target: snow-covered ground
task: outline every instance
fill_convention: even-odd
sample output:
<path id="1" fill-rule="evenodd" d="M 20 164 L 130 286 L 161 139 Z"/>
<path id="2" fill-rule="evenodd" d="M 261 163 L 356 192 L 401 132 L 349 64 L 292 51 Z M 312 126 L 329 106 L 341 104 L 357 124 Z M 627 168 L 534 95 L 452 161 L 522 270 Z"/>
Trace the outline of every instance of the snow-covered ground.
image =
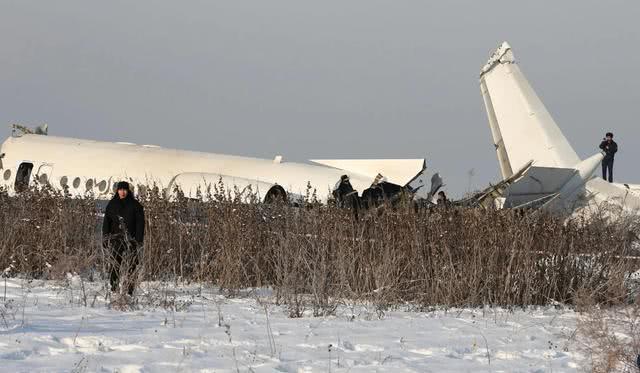
<path id="1" fill-rule="evenodd" d="M 155 284 L 143 284 L 141 292 L 150 292 L 150 296 L 141 296 L 140 303 L 166 301 L 182 309 L 175 312 L 161 307 L 139 306 L 134 311 L 120 311 L 109 307 L 98 283 L 81 284 L 76 277 L 65 283 L 9 279 L 6 283 L 6 301 L 4 281 L 0 281 L 0 310 L 6 320 L 0 320 L 0 368 L 7 372 L 73 371 L 78 372 L 174 372 L 498 372 L 563 372 L 580 370 L 587 365 L 574 340 L 577 316 L 573 311 L 550 308 L 519 311 L 469 309 L 451 311 L 409 312 L 405 310 L 387 311 L 382 315 L 372 307 L 342 305 L 335 316 L 289 318 L 284 308 L 259 300 L 255 295 L 238 298 L 224 298 L 215 289 L 181 285 L 179 294 Z M 261 292 L 266 301 L 269 292 Z"/>

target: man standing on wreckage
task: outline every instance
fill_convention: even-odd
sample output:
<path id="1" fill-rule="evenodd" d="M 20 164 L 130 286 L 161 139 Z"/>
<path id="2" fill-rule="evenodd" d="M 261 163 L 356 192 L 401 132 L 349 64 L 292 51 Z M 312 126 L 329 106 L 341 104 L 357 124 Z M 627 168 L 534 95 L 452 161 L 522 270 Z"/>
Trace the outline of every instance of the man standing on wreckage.
<path id="1" fill-rule="evenodd" d="M 103 245 L 110 255 L 110 281 L 111 291 L 114 292 L 118 290 L 121 277 L 122 262 L 128 263 L 127 292 L 131 297 L 135 286 L 134 276 L 138 261 L 138 250 L 143 246 L 145 225 L 144 208 L 134 197 L 127 182 L 122 181 L 117 184 L 115 194 L 106 207 L 103 224 Z"/>

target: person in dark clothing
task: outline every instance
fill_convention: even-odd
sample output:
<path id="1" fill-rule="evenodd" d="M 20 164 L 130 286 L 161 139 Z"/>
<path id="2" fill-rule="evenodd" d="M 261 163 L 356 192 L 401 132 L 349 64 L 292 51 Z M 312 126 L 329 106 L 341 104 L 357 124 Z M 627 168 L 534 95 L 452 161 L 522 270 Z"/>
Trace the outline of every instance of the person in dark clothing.
<path id="1" fill-rule="evenodd" d="M 353 188 L 350 182 L 348 175 L 342 175 L 339 183 L 333 193 L 334 198 L 338 201 L 338 206 L 345 208 L 349 208 L 353 209 L 355 218 L 358 219 L 359 201 L 358 193 Z"/>
<path id="2" fill-rule="evenodd" d="M 341 203 L 343 207 L 350 207 L 350 198 L 357 194 L 350 183 L 349 177 L 346 175 L 342 175 L 339 183 L 333 193 L 335 198 Z"/>
<path id="3" fill-rule="evenodd" d="M 447 207 L 449 203 L 449 202 L 444 191 L 439 191 L 437 194 L 437 206 L 442 207 Z"/>
<path id="4" fill-rule="evenodd" d="M 116 291 L 119 286 L 121 267 L 123 260 L 127 259 L 130 263 L 129 272 L 129 282 L 127 291 L 129 295 L 132 295 L 134 290 L 134 282 L 131 278 L 134 274 L 138 261 L 138 249 L 143 245 L 145 224 L 144 211 L 143 206 L 133 197 L 128 182 L 119 182 L 116 187 L 117 191 L 107 205 L 105 210 L 102 233 L 103 233 L 103 244 L 105 248 L 111 252 L 112 260 L 110 271 L 110 283 L 112 291 Z"/>
<path id="5" fill-rule="evenodd" d="M 603 140 L 600 144 L 599 148 L 604 152 L 604 157 L 602 161 L 602 174 L 603 179 L 613 182 L 613 170 L 614 158 L 615 154 L 618 150 L 618 145 L 613 139 L 613 133 L 608 132 Z"/>

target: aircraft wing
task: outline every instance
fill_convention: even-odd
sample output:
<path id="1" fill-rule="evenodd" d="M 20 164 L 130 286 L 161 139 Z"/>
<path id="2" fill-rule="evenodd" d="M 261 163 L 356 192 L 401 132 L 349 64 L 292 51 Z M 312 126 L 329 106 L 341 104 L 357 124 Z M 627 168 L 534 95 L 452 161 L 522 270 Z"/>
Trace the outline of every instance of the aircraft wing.
<path id="1" fill-rule="evenodd" d="M 380 174 L 384 177 L 387 182 L 402 186 L 407 185 L 426 168 L 426 164 L 425 159 L 345 159 L 341 160 L 319 159 L 309 161 L 319 164 L 339 169 L 369 177 L 373 180 Z"/>

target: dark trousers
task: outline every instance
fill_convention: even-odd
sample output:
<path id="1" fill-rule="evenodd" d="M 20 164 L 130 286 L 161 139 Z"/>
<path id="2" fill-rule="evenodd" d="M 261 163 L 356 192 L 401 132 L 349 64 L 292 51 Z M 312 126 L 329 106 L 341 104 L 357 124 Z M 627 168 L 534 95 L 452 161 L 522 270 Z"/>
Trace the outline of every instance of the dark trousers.
<path id="1" fill-rule="evenodd" d="M 602 162 L 602 175 L 603 179 L 610 181 L 608 182 L 613 182 L 613 169 L 614 159 L 608 159 L 604 158 Z"/>
<path id="2" fill-rule="evenodd" d="M 111 254 L 110 267 L 110 281 L 111 291 L 118 291 L 123 263 L 128 267 L 127 285 L 127 293 L 132 296 L 135 286 L 135 279 L 134 279 L 136 268 L 138 264 L 138 260 L 137 247 L 134 242 L 128 242 L 124 239 L 119 238 L 107 240 L 107 248 Z"/>

